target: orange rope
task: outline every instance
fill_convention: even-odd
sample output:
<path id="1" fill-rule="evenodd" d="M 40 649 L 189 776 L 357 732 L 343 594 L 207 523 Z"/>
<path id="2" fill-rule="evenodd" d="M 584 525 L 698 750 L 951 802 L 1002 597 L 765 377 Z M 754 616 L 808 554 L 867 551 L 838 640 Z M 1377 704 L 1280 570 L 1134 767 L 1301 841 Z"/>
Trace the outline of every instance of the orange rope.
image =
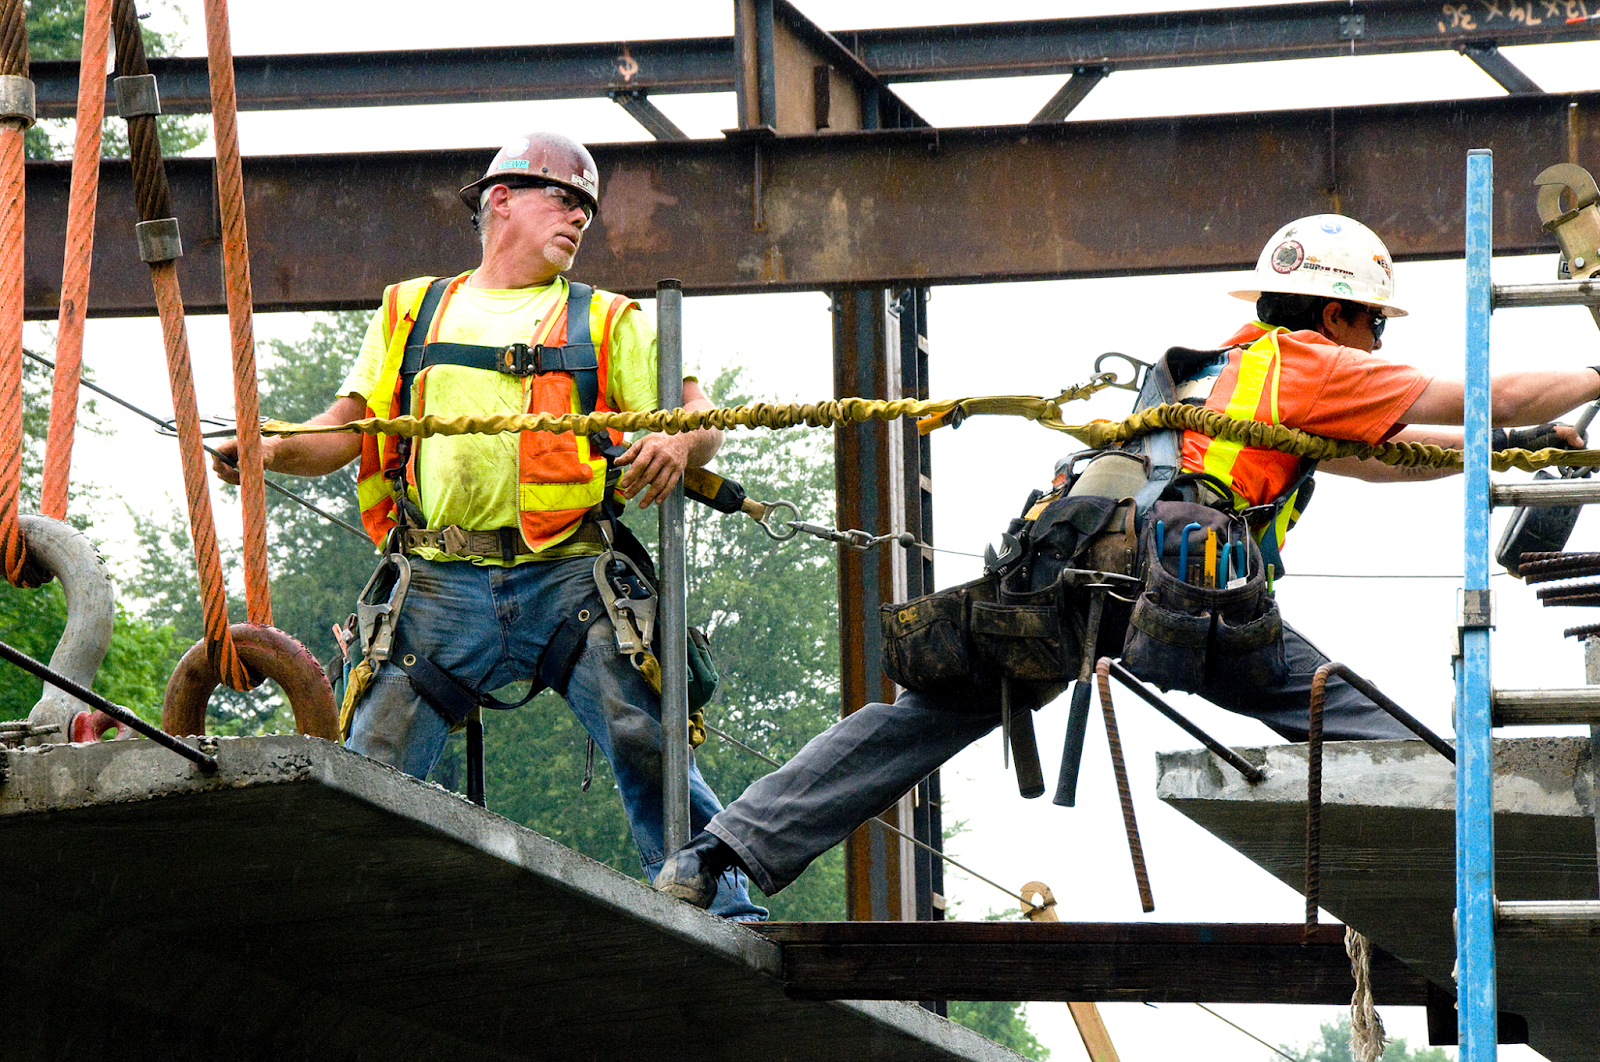
<path id="1" fill-rule="evenodd" d="M 225 285 L 231 333 L 243 519 L 246 605 L 249 621 L 270 626 L 272 621 L 260 435 L 255 426 L 260 420 L 252 316 L 252 291 L 237 120 L 237 106 L 226 0 L 206 0 L 205 9 L 218 193 L 222 224 Z"/>
<path id="2" fill-rule="evenodd" d="M 150 262 L 152 281 L 161 322 L 193 542 L 199 577 L 207 654 L 215 663 L 224 683 L 244 691 L 258 684 L 242 661 L 229 631 L 225 582 L 215 526 L 184 319 L 184 309 L 175 261 Z M 136 116 L 127 120 L 136 207 L 141 223 L 172 217 L 169 192 L 154 116 Z M 121 76 L 142 76 L 149 72 L 133 0 L 114 0 L 112 15 L 117 73 Z"/>
<path id="3" fill-rule="evenodd" d="M 40 512 L 55 519 L 65 519 L 77 409 L 85 319 L 94 237 L 105 92 L 105 73 L 110 36 L 111 0 L 88 0 L 85 14 L 75 141 L 58 328 L 55 372 Z"/>
<path id="4" fill-rule="evenodd" d="M 21 120 L 0 121 L 0 557 L 8 580 L 14 585 L 37 585 L 26 576 L 27 550 L 20 523 L 21 464 L 24 444 L 22 397 L 22 350 L 25 188 L 23 167 L 25 128 Z M 22 0 L 0 0 L 0 75 L 28 76 L 27 41 Z"/>
<path id="5" fill-rule="evenodd" d="M 225 585 L 221 568 L 220 551 L 213 519 L 200 424 L 185 328 L 183 303 L 174 261 L 151 263 L 151 274 L 164 338 L 193 542 L 201 585 L 202 607 L 208 655 L 212 656 L 224 681 L 233 689 L 246 690 L 256 685 L 240 658 L 229 631 Z"/>

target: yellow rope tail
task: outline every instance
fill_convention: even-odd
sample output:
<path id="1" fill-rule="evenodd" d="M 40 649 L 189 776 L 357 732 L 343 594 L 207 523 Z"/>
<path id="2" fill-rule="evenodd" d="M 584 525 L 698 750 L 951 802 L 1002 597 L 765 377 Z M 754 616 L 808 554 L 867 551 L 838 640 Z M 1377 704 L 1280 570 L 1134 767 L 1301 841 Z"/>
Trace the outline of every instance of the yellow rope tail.
<path id="1" fill-rule="evenodd" d="M 1233 419 L 1217 412 L 1189 405 L 1164 405 L 1137 412 L 1119 421 L 1098 420 L 1079 425 L 1067 425 L 1060 416 L 1063 403 L 1086 398 L 1110 384 L 1105 375 L 1048 399 L 1037 396 L 987 396 L 938 401 L 845 399 L 805 404 L 757 404 L 692 411 L 672 410 L 578 414 L 523 413 L 445 418 L 436 416 L 363 419 L 336 425 L 295 424 L 270 419 L 263 424 L 262 434 L 278 436 L 356 432 L 414 437 L 532 431 L 594 433 L 605 429 L 675 433 L 700 429 L 819 427 L 907 417 L 919 418 L 923 432 L 976 415 L 1020 416 L 1076 438 L 1092 449 L 1124 443 L 1163 429 L 1188 429 L 1213 437 L 1319 460 L 1353 457 L 1375 460 L 1391 466 L 1460 469 L 1463 451 L 1424 444 L 1399 442 L 1374 445 L 1325 438 L 1280 425 Z M 1492 469 L 1533 471 L 1549 466 L 1600 467 L 1600 450 L 1545 449 L 1537 451 L 1514 449 L 1495 452 Z"/>

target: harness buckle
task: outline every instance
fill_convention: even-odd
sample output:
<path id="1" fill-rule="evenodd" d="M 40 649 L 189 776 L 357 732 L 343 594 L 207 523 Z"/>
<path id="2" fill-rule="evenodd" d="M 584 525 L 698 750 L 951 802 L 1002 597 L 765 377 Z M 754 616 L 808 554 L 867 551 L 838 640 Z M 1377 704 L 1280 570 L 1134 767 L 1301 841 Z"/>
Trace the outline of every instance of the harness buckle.
<path id="1" fill-rule="evenodd" d="M 503 347 L 496 355 L 497 371 L 516 376 L 538 375 L 543 371 L 540 365 L 540 357 L 544 348 L 540 345 L 534 345 L 518 342 Z"/>

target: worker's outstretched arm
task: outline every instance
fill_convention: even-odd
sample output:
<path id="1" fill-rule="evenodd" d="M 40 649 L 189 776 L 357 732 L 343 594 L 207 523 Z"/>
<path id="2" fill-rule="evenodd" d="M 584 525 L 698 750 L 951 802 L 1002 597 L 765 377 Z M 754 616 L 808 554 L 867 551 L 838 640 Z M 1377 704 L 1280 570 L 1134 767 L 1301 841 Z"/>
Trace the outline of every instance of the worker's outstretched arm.
<path id="1" fill-rule="evenodd" d="M 639 496 L 641 508 L 651 505 L 667 494 L 681 478 L 686 467 L 702 467 L 709 462 L 721 446 L 724 434 L 720 429 L 706 428 L 677 434 L 650 433 L 637 440 L 616 462 L 627 469 L 619 480 L 618 488 L 626 499 Z M 684 379 L 682 408 L 689 411 L 715 408 L 695 379 Z"/>
<path id="2" fill-rule="evenodd" d="M 360 455 L 361 434 L 345 433 L 262 438 L 263 463 L 266 470 L 298 476 L 322 476 L 338 470 Z M 339 397 L 325 412 L 307 422 L 313 424 L 341 424 L 360 419 L 366 410 L 364 399 L 351 395 Z M 236 440 L 227 440 L 216 447 L 226 458 L 213 457 L 213 471 L 225 482 L 238 484 L 240 480 L 237 464 L 238 445 Z"/>
<path id="3" fill-rule="evenodd" d="M 1600 397 L 1600 370 L 1584 367 L 1579 369 L 1512 372 L 1495 376 L 1491 382 L 1492 404 L 1491 417 L 1493 426 L 1508 427 L 1538 424 L 1555 419 L 1581 405 Z M 1459 425 L 1463 423 L 1464 381 L 1437 376 L 1398 420 L 1409 425 Z"/>

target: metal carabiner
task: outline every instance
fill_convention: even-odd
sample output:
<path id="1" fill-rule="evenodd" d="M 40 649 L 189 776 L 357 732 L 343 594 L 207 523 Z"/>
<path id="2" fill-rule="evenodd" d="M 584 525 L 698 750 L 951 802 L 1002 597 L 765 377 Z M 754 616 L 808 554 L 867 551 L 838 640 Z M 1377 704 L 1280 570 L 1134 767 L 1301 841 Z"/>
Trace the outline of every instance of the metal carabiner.
<path id="1" fill-rule="evenodd" d="M 642 668 L 645 654 L 650 653 L 657 608 L 657 598 L 643 574 L 631 559 L 612 549 L 598 556 L 593 571 L 601 600 L 613 625 L 618 652 L 627 657 L 636 670 Z M 627 568 L 627 573 L 613 577 L 610 571 L 611 563 L 617 563 Z M 646 595 L 638 598 L 632 593 L 636 586 Z"/>
<path id="2" fill-rule="evenodd" d="M 797 534 L 799 529 L 792 520 L 787 522 L 786 530 L 782 533 L 774 531 L 769 522 L 775 512 L 781 509 L 786 509 L 792 517 L 798 517 L 798 511 L 795 505 L 786 501 L 778 501 L 771 503 L 762 503 L 766 509 L 761 518 L 755 521 L 769 537 L 775 541 L 785 541 L 792 538 Z"/>
<path id="3" fill-rule="evenodd" d="M 395 625 L 407 595 L 411 574 L 409 559 L 404 554 L 396 552 L 385 556 L 358 598 L 356 611 L 359 648 L 363 658 L 369 662 L 375 675 L 389 658 L 393 642 Z"/>
<path id="4" fill-rule="evenodd" d="M 1094 372 L 1101 378 L 1109 377 L 1106 386 L 1138 392 L 1142 385 L 1142 374 L 1150 369 L 1151 365 L 1131 356 L 1118 352 L 1107 352 L 1097 357 L 1093 365 Z M 1121 382 L 1114 371 L 1102 370 L 1102 365 L 1108 359 L 1120 359 L 1127 363 L 1132 372 L 1130 382 Z"/>

